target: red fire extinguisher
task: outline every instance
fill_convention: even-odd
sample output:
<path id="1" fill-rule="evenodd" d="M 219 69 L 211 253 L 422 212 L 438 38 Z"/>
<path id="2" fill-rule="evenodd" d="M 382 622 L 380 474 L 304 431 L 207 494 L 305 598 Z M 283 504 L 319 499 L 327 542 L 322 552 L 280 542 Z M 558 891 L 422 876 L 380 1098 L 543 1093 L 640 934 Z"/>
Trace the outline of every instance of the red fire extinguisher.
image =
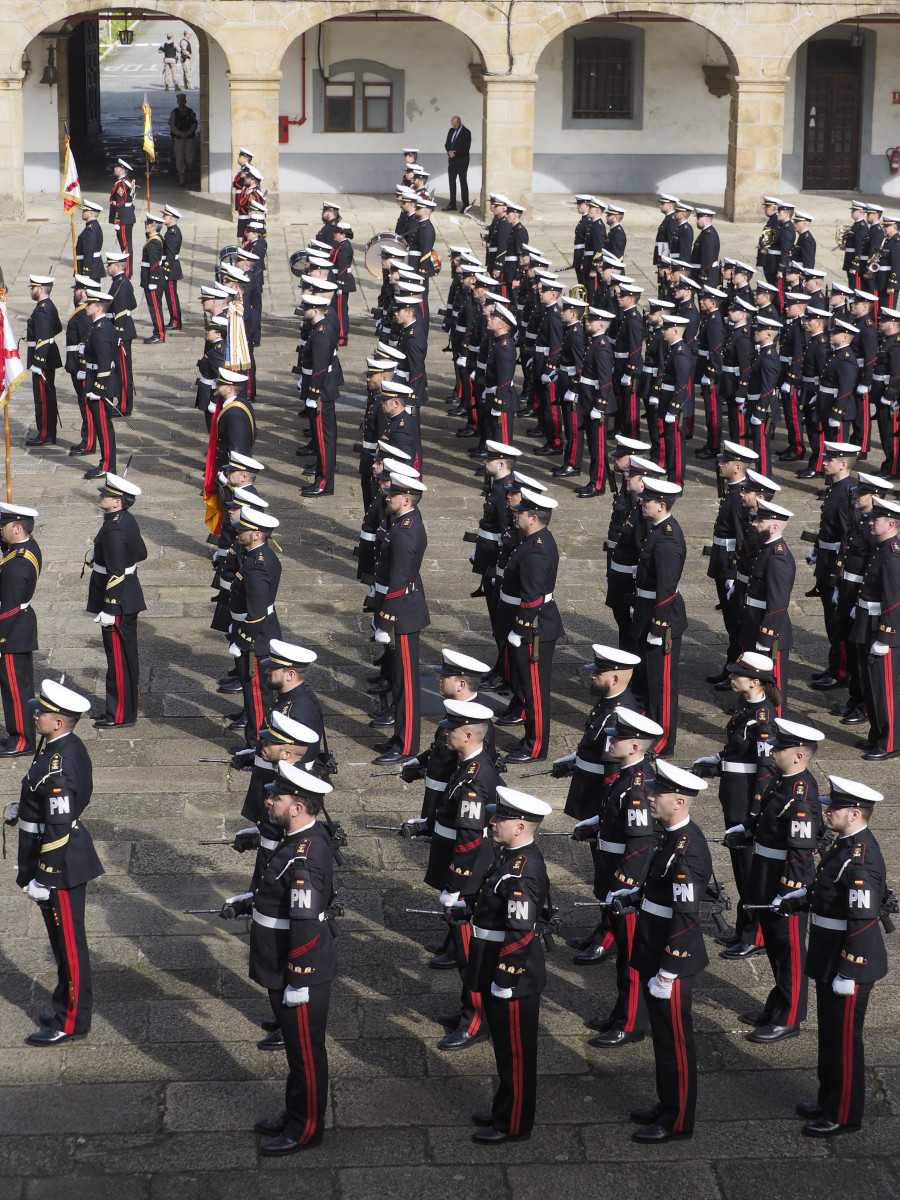
<path id="1" fill-rule="evenodd" d="M 895 147 L 886 149 L 886 156 L 888 161 L 890 173 L 895 176 L 900 170 L 900 147 Z"/>

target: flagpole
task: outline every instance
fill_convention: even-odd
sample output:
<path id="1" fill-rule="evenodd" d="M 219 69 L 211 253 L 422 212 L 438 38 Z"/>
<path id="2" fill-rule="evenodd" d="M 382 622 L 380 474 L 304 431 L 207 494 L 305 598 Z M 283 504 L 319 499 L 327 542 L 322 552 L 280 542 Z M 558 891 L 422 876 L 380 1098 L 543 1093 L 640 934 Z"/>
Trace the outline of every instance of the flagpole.
<path id="1" fill-rule="evenodd" d="M 151 211 L 150 202 L 150 158 L 145 153 L 146 179 L 146 187 L 147 207 L 148 215 Z"/>
<path id="2" fill-rule="evenodd" d="M 73 272 L 78 274 L 76 246 L 76 238 L 74 216 L 74 209 L 70 209 L 71 230 L 73 261 Z"/>
<path id="3" fill-rule="evenodd" d="M 8 504 L 12 502 L 11 475 L 10 425 L 9 424 L 9 393 L 7 392 L 4 407 L 4 426 L 5 448 L 6 490 Z"/>

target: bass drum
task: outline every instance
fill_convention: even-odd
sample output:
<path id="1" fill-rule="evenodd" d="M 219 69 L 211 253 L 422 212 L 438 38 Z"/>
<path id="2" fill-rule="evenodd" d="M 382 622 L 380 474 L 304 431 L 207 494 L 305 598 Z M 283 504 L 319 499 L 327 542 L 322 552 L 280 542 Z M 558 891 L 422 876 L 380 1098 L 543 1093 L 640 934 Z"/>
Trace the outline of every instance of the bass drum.
<path id="1" fill-rule="evenodd" d="M 290 255 L 289 262 L 289 267 L 291 274 L 298 278 L 308 273 L 308 253 L 306 249 L 302 249 L 294 252 Z"/>
<path id="2" fill-rule="evenodd" d="M 365 246 L 364 257 L 366 267 L 371 276 L 379 281 L 383 279 L 382 250 L 395 252 L 399 251 L 406 252 L 408 245 L 405 239 L 393 233 L 387 232 L 379 232 L 372 237 Z"/>

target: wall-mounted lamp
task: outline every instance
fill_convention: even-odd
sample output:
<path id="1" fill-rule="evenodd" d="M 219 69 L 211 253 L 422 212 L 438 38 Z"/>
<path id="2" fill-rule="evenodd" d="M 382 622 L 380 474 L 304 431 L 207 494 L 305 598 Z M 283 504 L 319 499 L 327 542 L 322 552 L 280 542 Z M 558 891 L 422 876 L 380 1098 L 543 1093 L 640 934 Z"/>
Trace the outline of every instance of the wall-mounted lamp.
<path id="1" fill-rule="evenodd" d="M 55 64 L 55 51 L 53 47 L 48 47 L 48 62 L 44 69 L 40 84 L 52 87 L 58 85 L 59 80 L 57 70 Z"/>

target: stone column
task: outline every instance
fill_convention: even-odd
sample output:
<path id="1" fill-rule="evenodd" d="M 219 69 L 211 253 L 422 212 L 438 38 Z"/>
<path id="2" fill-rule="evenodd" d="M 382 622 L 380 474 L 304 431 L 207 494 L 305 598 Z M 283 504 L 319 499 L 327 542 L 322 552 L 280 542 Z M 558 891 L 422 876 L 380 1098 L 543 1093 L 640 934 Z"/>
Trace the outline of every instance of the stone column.
<path id="1" fill-rule="evenodd" d="M 738 75 L 732 81 L 729 124 L 725 209 L 727 217 L 731 219 L 758 214 L 761 196 L 765 193 L 777 194 L 780 189 L 784 133 L 784 108 L 786 77 L 757 78 Z"/>
<path id="2" fill-rule="evenodd" d="M 530 206 L 533 182 L 534 97 L 537 76 L 532 74 L 521 76 L 484 76 L 482 155 L 482 211 L 487 213 L 487 197 L 490 192 L 499 192 L 520 203 Z"/>
<path id="3" fill-rule="evenodd" d="M 280 71 L 267 76 L 245 75 L 228 72 L 231 101 L 231 134 L 234 162 L 237 157 L 237 148 L 242 145 L 254 152 L 253 164 L 263 173 L 262 188 L 268 192 L 267 201 L 270 214 L 276 215 L 279 211 L 278 172 L 279 155 L 277 118 L 282 75 Z"/>
<path id="4" fill-rule="evenodd" d="M 22 84 L 24 76 L 21 70 L 0 73 L 0 155 L 5 165 L 0 181 L 0 218 L 15 222 L 24 221 L 24 117 Z"/>

